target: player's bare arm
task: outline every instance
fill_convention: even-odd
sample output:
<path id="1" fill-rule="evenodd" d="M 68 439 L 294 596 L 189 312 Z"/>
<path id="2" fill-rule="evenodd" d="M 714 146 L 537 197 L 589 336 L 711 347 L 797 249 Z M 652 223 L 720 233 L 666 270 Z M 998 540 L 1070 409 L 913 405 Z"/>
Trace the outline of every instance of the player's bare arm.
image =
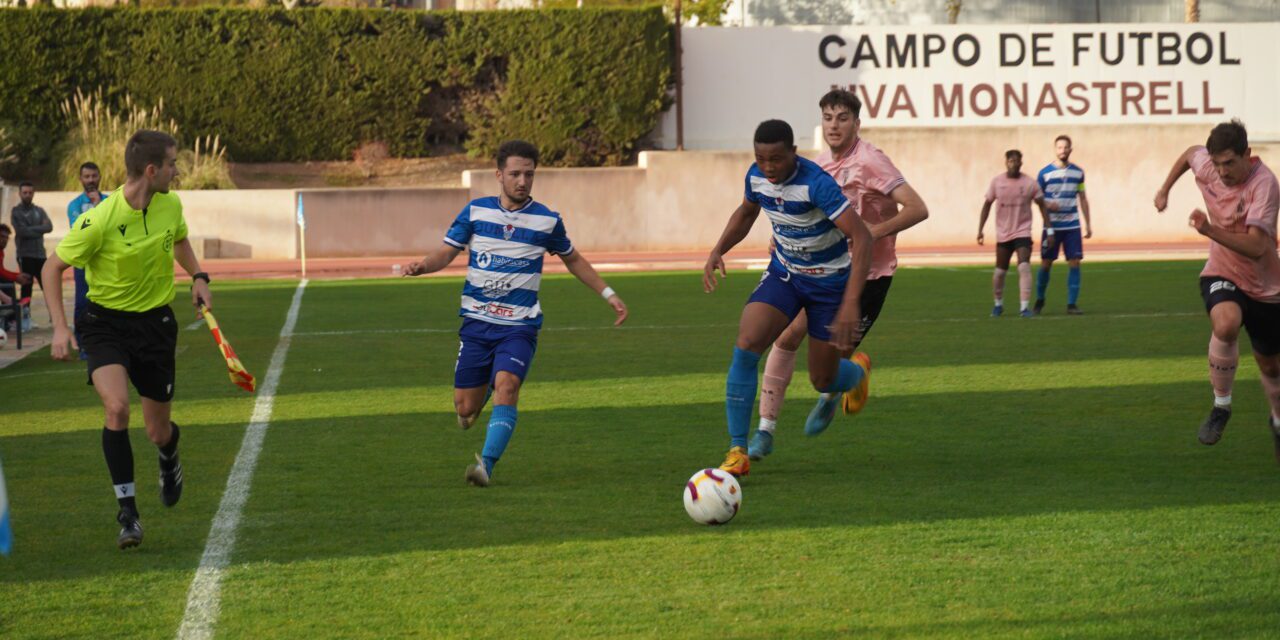
<path id="1" fill-rule="evenodd" d="M 862 317 L 860 306 L 860 300 L 870 268 L 872 248 L 874 242 L 872 234 L 861 217 L 857 215 L 841 215 L 832 222 L 849 238 L 851 257 L 850 272 L 843 299 L 831 329 L 832 344 L 841 350 L 849 350 L 856 344 Z"/>
<path id="2" fill-rule="evenodd" d="M 1197 148 L 1195 145 L 1187 149 L 1178 157 L 1161 187 L 1155 194 L 1153 202 L 1157 212 L 1162 213 L 1167 208 L 1169 192 L 1181 176 L 1191 169 L 1190 158 Z"/>
<path id="3" fill-rule="evenodd" d="M 199 311 L 202 304 L 211 310 L 213 308 L 208 280 L 204 278 L 194 278 L 202 272 L 197 258 L 188 238 L 184 239 L 174 244 L 174 260 L 193 278 L 191 290 L 193 306 Z"/>
<path id="4" fill-rule="evenodd" d="M 1081 190 L 1078 194 L 1079 207 L 1085 222 L 1085 231 L 1084 238 L 1089 240 L 1092 236 L 1090 209 L 1086 193 Z"/>
<path id="5" fill-rule="evenodd" d="M 55 252 L 51 252 L 42 270 L 42 278 L 45 285 L 45 299 L 53 324 L 53 333 L 51 345 L 51 357 L 56 360 L 70 360 L 70 353 L 78 353 L 79 347 L 67 324 L 62 299 L 62 275 L 71 266 L 61 259 Z"/>
<path id="6" fill-rule="evenodd" d="M 744 198 L 743 202 L 737 207 L 731 216 L 722 235 L 711 252 L 704 267 L 703 282 L 705 292 L 710 293 L 714 291 L 718 283 L 715 273 L 718 269 L 722 278 L 727 276 L 727 272 L 723 258 L 725 254 L 743 240 L 750 231 L 760 213 L 760 206 Z"/>
<path id="7" fill-rule="evenodd" d="M 436 272 L 446 267 L 461 253 L 461 249 L 446 244 L 442 244 L 424 257 L 422 261 L 410 262 L 404 273 L 404 277 L 424 275 Z"/>
<path id="8" fill-rule="evenodd" d="M 1237 233 L 1212 225 L 1208 216 L 1202 209 L 1195 209 L 1190 215 L 1188 224 L 1199 233 L 1243 256 L 1252 260 L 1259 260 L 1269 252 L 1276 252 L 1276 240 L 1259 227 L 1250 226 L 1246 233 Z"/>
<path id="9" fill-rule="evenodd" d="M 605 282 L 593 266 L 580 252 L 576 250 L 566 255 L 560 255 L 561 259 L 570 273 L 598 294 L 605 298 L 606 302 L 612 307 L 617 317 L 614 326 L 620 326 L 628 317 L 628 310 L 622 299 Z"/>
<path id="10" fill-rule="evenodd" d="M 980 215 L 979 226 L 977 236 L 977 244 L 982 245 L 984 244 L 984 228 L 994 201 L 989 199 L 984 202 Z"/>
<path id="11" fill-rule="evenodd" d="M 926 220 L 929 214 L 927 206 L 919 195 L 909 183 L 903 183 L 892 190 L 889 196 L 900 208 L 898 214 L 889 219 L 871 226 L 869 230 L 874 240 L 893 235 L 910 228 Z"/>

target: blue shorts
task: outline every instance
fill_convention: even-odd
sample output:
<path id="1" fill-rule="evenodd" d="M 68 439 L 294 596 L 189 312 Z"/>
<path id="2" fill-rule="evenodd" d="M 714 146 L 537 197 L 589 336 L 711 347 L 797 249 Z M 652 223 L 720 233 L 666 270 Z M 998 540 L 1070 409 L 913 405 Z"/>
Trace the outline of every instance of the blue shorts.
<path id="1" fill-rule="evenodd" d="M 780 310 L 790 319 L 794 319 L 802 309 L 808 314 L 808 335 L 817 340 L 830 341 L 831 336 L 829 327 L 833 322 L 842 302 L 847 282 L 847 274 L 821 278 L 809 277 L 790 273 L 775 260 L 771 260 L 759 283 L 747 302 L 766 303 Z"/>
<path id="2" fill-rule="evenodd" d="M 1060 246 L 1067 260 L 1083 259 L 1082 234 L 1079 228 L 1066 230 L 1056 230 L 1052 247 L 1046 244 L 1047 235 L 1042 231 L 1041 248 L 1041 258 L 1045 260 L 1057 260 Z"/>
<path id="3" fill-rule="evenodd" d="M 455 388 L 471 388 L 491 385 L 499 371 L 507 371 L 525 380 L 536 350 L 538 329 L 531 326 L 516 326 L 500 325 L 466 317 L 459 332 L 460 341 L 459 352 L 455 369 Z"/>

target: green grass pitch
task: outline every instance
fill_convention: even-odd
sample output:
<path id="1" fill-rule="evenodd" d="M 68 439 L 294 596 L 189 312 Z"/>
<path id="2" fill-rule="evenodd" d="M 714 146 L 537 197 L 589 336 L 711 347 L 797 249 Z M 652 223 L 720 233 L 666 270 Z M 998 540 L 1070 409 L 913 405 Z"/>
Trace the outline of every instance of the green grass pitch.
<path id="1" fill-rule="evenodd" d="M 578 282 L 557 275 L 543 281 L 547 319 L 530 379 L 521 394 L 519 426 L 489 490 L 465 487 L 462 471 L 482 445 L 485 426 L 459 431 L 450 404 L 460 279 L 312 282 L 306 292 L 223 590 L 217 636 L 224 638 L 556 637 L 875 638 L 1079 637 L 1280 637 L 1280 469 L 1273 458 L 1257 370 L 1243 341 L 1234 418 L 1221 444 L 1204 448 L 1195 436 L 1211 400 L 1205 360 L 1208 329 L 1197 290 L 1198 263 L 1086 264 L 1081 317 L 1064 316 L 1065 269 L 1056 270 L 1045 317 L 990 319 L 990 268 L 901 269 L 865 349 L 874 357 L 871 401 L 864 412 L 809 440 L 801 426 L 815 395 L 798 370 L 780 426 L 776 451 L 745 478 L 743 511 L 728 527 L 702 527 L 687 519 L 680 502 L 683 483 L 697 469 L 718 464 L 727 446 L 722 391 L 741 306 L 760 273 L 737 271 L 711 296 L 693 273 L 608 275 L 633 312 L 627 327 L 617 330 L 607 306 Z M 100 448 L 101 409 L 78 364 L 53 363 L 44 352 L 0 372 L 0 438 L 16 543 L 13 557 L 0 559 L 0 638 L 172 638 L 181 622 L 189 586 L 255 400 L 231 385 L 210 337 L 201 327 L 181 332 L 175 420 L 184 427 L 185 497 L 173 510 L 160 507 L 153 450 L 139 427 L 132 430 L 145 543 L 131 553 L 115 550 L 115 506 Z M 218 317 L 249 370 L 263 377 L 293 292 L 292 282 L 243 282 L 215 286 Z"/>

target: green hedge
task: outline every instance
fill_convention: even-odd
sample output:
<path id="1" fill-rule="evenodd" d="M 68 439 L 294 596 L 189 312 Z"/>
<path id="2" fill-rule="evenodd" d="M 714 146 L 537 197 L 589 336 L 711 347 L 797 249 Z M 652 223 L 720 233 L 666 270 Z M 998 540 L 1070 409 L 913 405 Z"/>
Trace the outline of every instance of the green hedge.
<path id="1" fill-rule="evenodd" d="M 519 136 L 540 146 L 547 164 L 619 164 L 634 152 L 637 142 L 654 127 L 665 105 L 671 65 L 669 31 L 660 8 L 474 12 L 398 12 L 352 9 L 267 10 L 238 8 L 170 9 L 0 10 L 0 127 L 9 126 L 28 153 L 40 155 L 38 138 L 58 140 L 66 128 L 58 106 L 79 87 L 86 92 L 101 88 L 113 100 L 127 93 L 145 106 L 163 100 L 165 113 L 176 120 L 184 136 L 219 134 L 235 161 L 292 161 L 349 159 L 362 142 L 383 141 L 394 156 L 424 156 L 439 148 L 457 144 L 476 154 L 490 154 L 502 140 Z"/>

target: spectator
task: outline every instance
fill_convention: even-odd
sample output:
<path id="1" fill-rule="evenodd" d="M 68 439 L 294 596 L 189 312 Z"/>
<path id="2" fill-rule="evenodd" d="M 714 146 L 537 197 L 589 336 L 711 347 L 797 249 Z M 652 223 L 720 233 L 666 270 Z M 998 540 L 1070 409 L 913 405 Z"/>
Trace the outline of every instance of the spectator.
<path id="1" fill-rule="evenodd" d="M 80 215 L 90 210 L 102 201 L 103 197 L 100 191 L 100 168 L 92 161 L 81 164 L 79 172 L 79 179 L 82 185 L 84 192 L 68 204 L 68 216 L 69 224 L 72 228 Z M 78 342 L 81 337 L 78 320 L 87 303 L 88 286 L 83 269 L 74 268 L 75 300 L 73 312 L 73 323 L 75 323 L 75 336 Z M 81 360 L 87 359 L 82 349 L 80 355 Z"/>
<path id="2" fill-rule="evenodd" d="M 47 256 L 44 245 L 44 236 L 52 231 L 52 223 L 45 210 L 33 203 L 35 191 L 31 182 L 21 182 L 19 189 L 20 203 L 11 210 L 11 221 L 16 239 L 16 246 L 15 250 L 20 272 L 39 282 L 43 292 L 43 285 L 40 275 Z M 32 284 L 30 280 L 22 285 L 21 298 L 30 298 L 32 294 Z"/>
<path id="3" fill-rule="evenodd" d="M 4 261 L 4 251 L 7 246 L 11 233 L 10 226 L 0 223 L 0 294 L 4 294 L 4 298 L 0 299 L 0 303 L 12 303 L 12 297 L 18 296 L 14 283 L 21 285 L 31 283 L 31 275 L 6 270 L 3 265 Z"/>

